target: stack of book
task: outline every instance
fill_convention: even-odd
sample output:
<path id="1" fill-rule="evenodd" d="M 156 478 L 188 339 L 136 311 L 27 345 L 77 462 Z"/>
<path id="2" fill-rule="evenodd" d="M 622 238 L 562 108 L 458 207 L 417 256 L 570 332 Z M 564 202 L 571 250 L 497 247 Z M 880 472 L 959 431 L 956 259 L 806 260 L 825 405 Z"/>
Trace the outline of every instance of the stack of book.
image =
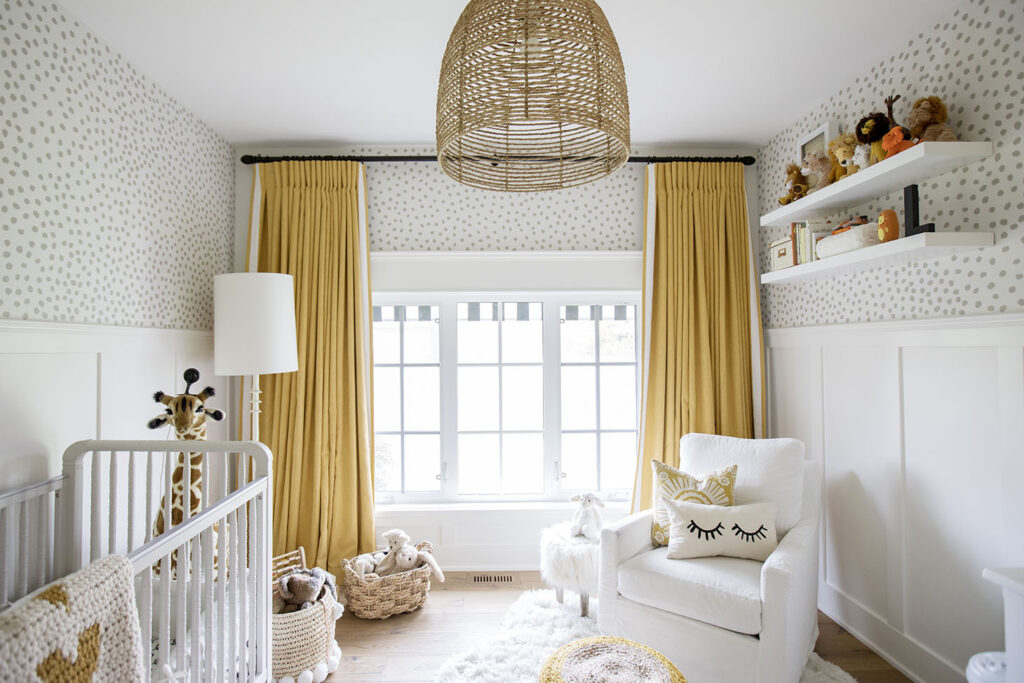
<path id="1" fill-rule="evenodd" d="M 769 244 L 771 269 L 774 270 L 811 262 L 817 260 L 815 247 L 818 241 L 832 234 L 835 224 L 831 221 L 822 220 L 818 221 L 809 221 L 795 222 L 791 224 L 789 236 Z"/>

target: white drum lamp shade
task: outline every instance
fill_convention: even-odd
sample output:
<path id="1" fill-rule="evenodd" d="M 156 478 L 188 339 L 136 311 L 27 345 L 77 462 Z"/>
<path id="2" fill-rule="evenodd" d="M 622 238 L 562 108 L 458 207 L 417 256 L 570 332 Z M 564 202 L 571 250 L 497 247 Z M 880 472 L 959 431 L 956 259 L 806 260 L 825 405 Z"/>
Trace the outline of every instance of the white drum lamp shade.
<path id="1" fill-rule="evenodd" d="M 284 274 L 268 273 L 234 273 L 217 275 L 214 279 L 214 318 L 215 374 L 228 376 L 271 374 L 296 371 L 298 367 L 297 356 L 293 276 Z"/>

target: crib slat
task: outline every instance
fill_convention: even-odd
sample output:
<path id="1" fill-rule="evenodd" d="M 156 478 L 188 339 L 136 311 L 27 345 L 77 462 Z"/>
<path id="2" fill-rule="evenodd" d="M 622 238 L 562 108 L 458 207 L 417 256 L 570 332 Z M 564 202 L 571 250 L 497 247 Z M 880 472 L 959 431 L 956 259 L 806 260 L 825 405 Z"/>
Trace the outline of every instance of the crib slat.
<path id="1" fill-rule="evenodd" d="M 252 652 L 250 644 L 252 643 L 248 598 L 248 576 L 249 572 L 247 512 L 248 502 L 241 507 L 241 514 L 240 521 L 236 520 L 240 545 L 239 560 L 236 565 L 237 579 L 240 589 L 240 608 L 241 612 L 240 621 L 241 628 L 240 635 L 240 643 L 243 660 L 245 664 L 244 672 L 247 676 L 252 674 L 251 660 Z"/>
<path id="2" fill-rule="evenodd" d="M 145 665 L 145 672 L 149 672 L 152 665 L 152 621 L 153 617 L 152 604 L 153 591 L 152 582 L 152 569 L 148 567 L 142 570 L 142 584 L 139 610 L 140 625 L 142 632 L 142 639 L 143 651 L 146 656 Z"/>
<path id="3" fill-rule="evenodd" d="M 131 552 L 136 547 L 135 540 L 135 519 L 137 514 L 135 497 L 136 479 L 136 462 L 135 451 L 129 451 L 128 466 L 127 507 L 128 512 L 127 527 L 127 539 L 126 552 Z"/>
<path id="4" fill-rule="evenodd" d="M 48 570 L 49 560 L 52 555 L 53 529 L 51 525 L 50 504 L 50 493 L 48 492 L 37 499 L 37 518 L 39 525 L 37 533 L 37 553 L 36 574 L 33 589 L 43 586 L 48 582 Z"/>
<path id="5" fill-rule="evenodd" d="M 227 616 L 226 593 L 227 571 L 226 532 L 226 516 L 219 521 L 218 539 L 217 584 L 218 626 L 226 624 Z M 225 669 L 225 632 L 219 628 L 216 637 L 216 659 L 219 677 L 223 677 Z"/>
<path id="6" fill-rule="evenodd" d="M 204 656 L 204 661 L 206 665 L 205 679 L 210 681 L 217 680 L 214 676 L 214 651 L 213 644 L 215 611 L 216 607 L 214 601 L 213 533 L 212 528 L 207 528 L 202 532 L 203 554 L 203 573 L 204 581 L 203 588 L 204 592 L 205 620 L 204 641 L 205 645 Z"/>
<path id="7" fill-rule="evenodd" d="M 182 482 L 182 504 L 183 510 L 182 522 L 185 522 L 191 515 L 191 460 L 192 454 L 190 453 L 184 455 L 186 462 L 181 473 L 183 477 Z"/>
<path id="8" fill-rule="evenodd" d="M 269 586 L 269 579 L 268 574 L 270 562 L 270 550 L 267 543 L 268 537 L 265 525 L 269 523 L 266 515 L 268 490 L 257 498 L 254 508 L 257 532 L 255 536 L 256 578 L 256 586 Z M 258 631 L 257 644 L 257 662 L 260 668 L 257 674 L 269 676 L 270 672 L 264 671 L 270 663 L 270 658 L 266 651 L 270 644 L 271 631 L 269 626 L 270 614 L 270 590 L 259 590 L 255 592 L 257 603 L 257 610 L 256 614 Z"/>
<path id="9" fill-rule="evenodd" d="M 10 555 L 8 551 L 8 525 L 9 519 L 7 509 L 8 508 L 4 507 L 0 509 L 0 606 L 6 606 L 9 602 L 9 593 L 8 586 L 11 568 L 8 563 L 8 559 Z"/>
<path id="10" fill-rule="evenodd" d="M 94 561 L 100 557 L 102 553 L 101 537 L 100 532 L 102 519 L 101 490 L 101 452 L 93 451 L 91 455 L 92 462 L 91 475 L 91 497 L 90 501 L 91 515 L 91 551 L 87 561 Z"/>
<path id="11" fill-rule="evenodd" d="M 24 501 L 19 504 L 19 540 L 18 544 L 19 550 L 19 567 L 16 575 L 17 581 L 18 593 L 21 597 L 28 593 L 29 577 L 29 554 L 28 550 L 29 542 L 29 510 L 28 501 Z"/>
<path id="12" fill-rule="evenodd" d="M 164 521 L 162 533 L 166 533 L 173 525 L 171 513 L 171 506 L 173 483 L 173 460 L 169 460 L 165 459 L 165 469 L 163 503 L 163 519 Z"/>
<path id="13" fill-rule="evenodd" d="M 145 524 L 144 542 L 149 542 L 152 538 L 153 521 L 152 517 L 153 513 L 153 487 L 152 470 L 153 452 L 148 450 L 147 455 L 145 471 L 146 483 L 146 506 L 143 517 Z"/>
<path id="14" fill-rule="evenodd" d="M 170 643 L 170 554 L 166 554 L 160 561 L 160 594 L 157 605 L 159 617 L 158 626 L 159 648 L 158 666 L 162 671 L 168 663 Z"/>
<path id="15" fill-rule="evenodd" d="M 201 492 L 201 506 L 204 510 L 210 506 L 210 500 L 211 482 L 209 474 L 209 455 L 207 452 L 203 458 L 200 466 L 203 485 Z"/>
<path id="16" fill-rule="evenodd" d="M 120 514 L 118 506 L 118 485 L 119 465 L 116 451 L 111 451 L 109 463 L 109 488 L 108 492 L 109 502 L 109 506 L 107 512 L 109 519 L 107 554 L 115 554 L 117 551 L 117 521 Z"/>
<path id="17" fill-rule="evenodd" d="M 177 557 L 177 570 L 175 581 L 176 647 L 177 654 L 175 668 L 177 672 L 185 672 L 186 662 L 185 656 L 187 648 L 186 641 L 186 629 L 187 621 L 185 588 L 189 577 L 188 568 L 188 560 L 185 552 L 187 545 L 183 544 L 176 549 Z"/>
<path id="18" fill-rule="evenodd" d="M 190 626 L 190 662 L 189 671 L 191 680 L 197 683 L 200 681 L 200 668 L 202 660 L 200 635 L 202 631 L 200 601 L 200 594 L 203 578 L 201 571 L 201 546 L 200 537 L 193 537 L 189 543 L 191 558 L 190 567 L 191 567 L 189 592 L 191 617 Z"/>
<path id="19" fill-rule="evenodd" d="M 228 526 L 230 535 L 229 541 L 230 547 L 229 581 L 232 594 L 230 602 L 231 612 L 229 626 L 229 650 L 228 657 L 231 664 L 232 680 L 236 678 L 239 658 L 243 651 L 238 648 L 238 639 L 241 632 L 240 615 L 241 606 L 239 602 L 239 596 L 238 587 L 241 581 L 239 573 L 238 540 L 238 529 L 237 508 L 228 516 L 230 522 Z"/>

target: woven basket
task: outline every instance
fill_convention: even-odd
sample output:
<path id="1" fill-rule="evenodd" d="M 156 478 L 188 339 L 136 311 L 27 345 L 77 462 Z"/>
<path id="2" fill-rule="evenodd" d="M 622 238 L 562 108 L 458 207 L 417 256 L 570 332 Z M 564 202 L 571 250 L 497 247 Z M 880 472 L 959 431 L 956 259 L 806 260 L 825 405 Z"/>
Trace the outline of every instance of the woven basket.
<path id="1" fill-rule="evenodd" d="M 403 572 L 382 577 L 372 576 L 361 578 L 355 571 L 350 560 L 344 560 L 345 584 L 348 610 L 356 616 L 363 619 L 385 619 L 394 615 L 415 611 L 423 604 L 429 591 L 431 570 L 428 565 Z M 432 553 L 433 549 L 429 542 L 424 541 L 416 545 L 417 550 L 425 550 Z"/>
<path id="2" fill-rule="evenodd" d="M 303 671 L 313 671 L 318 665 L 327 663 L 335 640 L 335 599 L 328 590 L 324 598 L 311 607 L 290 613 L 272 615 L 272 678 L 279 679 L 288 676 L 297 679 Z M 274 558 L 272 563 L 273 589 L 277 594 L 277 579 L 295 569 L 306 569 L 304 550 L 301 546 L 298 550 Z"/>

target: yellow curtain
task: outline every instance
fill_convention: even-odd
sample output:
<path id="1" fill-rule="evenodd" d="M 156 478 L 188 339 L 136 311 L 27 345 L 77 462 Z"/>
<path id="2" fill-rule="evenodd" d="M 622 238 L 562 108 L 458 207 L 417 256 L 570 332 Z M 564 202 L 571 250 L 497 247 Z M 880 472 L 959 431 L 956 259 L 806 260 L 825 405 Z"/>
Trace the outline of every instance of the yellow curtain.
<path id="1" fill-rule="evenodd" d="M 294 276 L 299 371 L 262 377 L 263 411 L 261 437 L 274 453 L 274 551 L 276 555 L 304 545 L 308 563 L 337 571 L 343 559 L 374 548 L 373 492 L 373 443 L 371 418 L 370 325 L 367 237 L 361 194 L 363 169 L 359 163 L 336 161 L 293 161 L 261 164 L 254 202 L 258 201 L 258 271 L 287 273 Z"/>
<path id="2" fill-rule="evenodd" d="M 682 435 L 693 431 L 749 438 L 754 437 L 749 232 L 742 165 L 738 163 L 701 163 L 679 162 L 655 165 L 652 203 L 648 201 L 648 210 L 655 212 L 645 238 L 644 260 L 645 278 L 644 307 L 644 372 L 641 434 L 633 511 L 652 506 L 652 458 L 679 466 L 678 442 Z"/>

